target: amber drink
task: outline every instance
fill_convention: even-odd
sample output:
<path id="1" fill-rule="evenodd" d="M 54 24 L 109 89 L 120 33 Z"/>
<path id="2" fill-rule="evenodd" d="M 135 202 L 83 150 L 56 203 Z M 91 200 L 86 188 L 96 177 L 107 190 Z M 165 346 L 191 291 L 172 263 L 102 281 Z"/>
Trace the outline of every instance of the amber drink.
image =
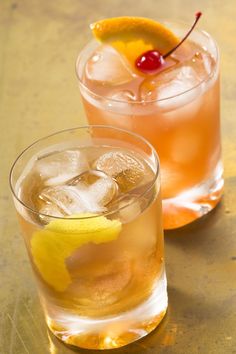
<path id="1" fill-rule="evenodd" d="M 64 342 L 76 346 L 93 349 L 107 349 L 123 346 L 145 335 L 154 329 L 162 319 L 167 309 L 166 281 L 164 263 L 160 187 L 158 159 L 154 149 L 141 137 L 123 130 L 110 127 L 92 126 L 63 131 L 38 141 L 23 152 L 12 167 L 10 179 L 15 204 L 28 253 L 37 282 L 40 299 L 48 326 L 53 333 Z"/>
<path id="2" fill-rule="evenodd" d="M 161 167 L 163 205 L 164 219 L 164 228 L 169 229 L 185 225 L 210 211 L 220 201 L 223 185 L 220 136 L 219 58 L 216 42 L 205 32 L 195 29 L 183 45 L 166 58 L 165 65 L 154 75 L 144 75 L 133 68 L 127 60 L 116 50 L 112 46 L 94 41 L 90 42 L 80 54 L 76 66 L 80 89 L 87 117 L 90 124 L 107 124 L 122 128 L 128 129 L 145 137 L 155 148 L 159 155 Z M 171 29 L 178 38 L 182 38 L 190 27 L 183 24 L 166 23 L 166 26 Z"/>

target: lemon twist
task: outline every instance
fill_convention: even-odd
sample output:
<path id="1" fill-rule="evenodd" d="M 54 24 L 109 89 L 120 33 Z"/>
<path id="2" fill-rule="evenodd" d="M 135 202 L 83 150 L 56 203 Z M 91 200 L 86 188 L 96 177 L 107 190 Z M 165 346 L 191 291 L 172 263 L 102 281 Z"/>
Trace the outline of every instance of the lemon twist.
<path id="1" fill-rule="evenodd" d="M 79 217 L 79 219 L 56 219 L 52 221 L 42 230 L 35 232 L 31 240 L 31 250 L 34 263 L 41 275 L 44 281 L 56 290 L 61 292 L 65 291 L 71 282 L 71 278 L 66 266 L 65 261 L 74 251 L 83 245 L 91 242 L 97 244 L 109 242 L 116 239 L 121 231 L 121 223 L 117 220 L 110 220 L 103 216 L 97 216 L 93 214 L 84 214 L 80 215 L 74 216 L 72 218 Z M 89 218 L 90 216 L 94 216 L 94 218 Z"/>

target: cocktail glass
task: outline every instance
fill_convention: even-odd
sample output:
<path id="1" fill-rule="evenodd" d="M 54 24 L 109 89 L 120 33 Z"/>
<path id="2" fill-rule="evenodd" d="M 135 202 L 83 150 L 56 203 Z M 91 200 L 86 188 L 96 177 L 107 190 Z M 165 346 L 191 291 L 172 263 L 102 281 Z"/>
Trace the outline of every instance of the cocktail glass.
<path id="1" fill-rule="evenodd" d="M 172 59 L 177 61 L 175 65 L 150 80 L 143 86 L 137 86 L 137 81 L 127 79 L 130 69 L 123 70 L 124 62 L 117 64 L 118 56 L 113 52 L 109 54 L 109 49 L 99 49 L 100 44 L 93 39 L 81 52 L 76 63 L 76 70 L 83 102 L 89 124 L 106 124 L 130 130 L 144 136 L 155 148 L 159 155 L 161 168 L 163 208 L 165 229 L 170 229 L 182 226 L 191 222 L 212 210 L 220 200 L 223 188 L 223 169 L 221 159 L 220 126 L 219 56 L 217 44 L 209 34 L 203 31 L 195 29 L 191 34 L 186 44 L 186 54 L 175 52 Z M 165 23 L 180 39 L 187 33 L 189 26 L 179 23 Z M 197 65 L 198 70 L 197 74 L 193 73 Z M 90 59 L 90 67 L 86 66 Z M 84 79 L 90 75 L 91 79 Z M 111 64 L 109 65 L 109 55 Z"/>
<path id="2" fill-rule="evenodd" d="M 64 342 L 76 346 L 93 349 L 105 349 L 123 346 L 146 335 L 156 327 L 164 316 L 167 308 L 167 296 L 164 263 L 159 168 L 158 157 L 153 147 L 140 136 L 124 130 L 106 126 L 91 126 L 62 131 L 39 140 L 22 152 L 13 165 L 10 175 L 10 183 L 14 201 L 25 243 L 37 283 L 40 300 L 45 314 L 47 325 L 54 334 Z"/>

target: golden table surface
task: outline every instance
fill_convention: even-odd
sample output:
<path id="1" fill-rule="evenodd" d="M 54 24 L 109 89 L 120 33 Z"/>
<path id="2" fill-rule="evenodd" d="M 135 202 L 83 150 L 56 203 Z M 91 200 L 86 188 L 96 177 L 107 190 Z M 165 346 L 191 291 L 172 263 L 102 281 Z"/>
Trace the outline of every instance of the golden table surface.
<path id="1" fill-rule="evenodd" d="M 0 285 L 0 354 L 73 354 L 75 349 L 67 348 L 47 332 L 26 253 L 19 231 L 8 185 L 8 172 L 11 164 L 19 152 L 36 139 L 58 130 L 79 125 L 86 121 L 84 116 L 74 69 L 74 65 L 77 54 L 90 37 L 89 23 L 104 17 L 123 15 L 130 15 L 180 19 L 192 22 L 195 10 L 201 9 L 204 14 L 199 25 L 211 33 L 218 40 L 222 57 L 222 133 L 225 172 L 225 194 L 222 202 L 210 215 L 191 225 L 175 231 L 165 233 L 167 269 L 169 292 L 169 310 L 167 316 L 157 330 L 145 338 L 129 346 L 111 351 L 111 353 L 140 354 L 168 353 L 183 354 L 219 354 L 236 353 L 236 124 L 235 120 L 236 104 L 236 48 L 235 44 L 236 28 L 236 9 L 235 0 L 198 0 L 196 9 L 196 0 L 125 0 L 59 0 L 55 1 L 43 0 L 0 0 L 0 142 L 1 146 L 0 171 L 1 180 L 0 203 Z M 78 349 L 77 353 L 90 353 L 92 352 Z"/>

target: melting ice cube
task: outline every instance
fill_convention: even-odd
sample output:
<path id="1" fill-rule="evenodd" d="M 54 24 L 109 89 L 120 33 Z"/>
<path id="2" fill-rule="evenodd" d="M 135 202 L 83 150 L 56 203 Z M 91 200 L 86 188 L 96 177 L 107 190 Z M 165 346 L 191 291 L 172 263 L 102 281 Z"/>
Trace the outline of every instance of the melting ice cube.
<path id="1" fill-rule="evenodd" d="M 63 152 L 54 153 L 44 157 L 40 158 L 36 163 L 36 168 L 39 173 L 41 177 L 45 182 L 45 185 L 50 186 L 54 186 L 64 184 L 65 182 L 89 169 L 89 166 L 85 156 L 83 153 L 77 150 L 68 150 Z"/>
<path id="2" fill-rule="evenodd" d="M 70 185 L 57 186 L 53 186 L 43 189 L 39 196 L 40 202 L 43 205 L 39 212 L 47 215 L 56 216 L 67 216 L 82 213 L 101 213 L 106 211 L 105 205 L 106 205 L 113 199 L 117 192 L 117 187 L 115 181 L 113 181 L 111 177 L 107 176 L 101 172 L 95 171 L 89 171 L 74 179 L 69 181 Z"/>
<path id="3" fill-rule="evenodd" d="M 63 214 L 64 216 L 78 213 L 83 212 L 94 211 L 93 209 L 94 205 L 92 205 L 89 202 L 88 196 L 84 195 L 84 193 L 78 193 L 76 188 L 72 186 L 52 186 L 54 187 L 49 187 L 43 190 L 39 196 L 40 199 L 47 204 L 51 205 L 51 209 L 52 213 L 51 215 L 56 216 L 54 215 L 55 209 L 59 209 Z M 48 207 L 48 215 L 49 213 L 49 205 Z"/>
<path id="4" fill-rule="evenodd" d="M 116 195 L 118 191 L 118 187 L 115 181 L 108 175 L 101 171 L 89 170 L 76 178 L 70 181 L 70 185 L 76 186 L 79 192 L 81 190 L 87 189 L 89 193 L 100 206 L 106 206 Z"/>
<path id="5" fill-rule="evenodd" d="M 112 91 L 110 96 L 109 97 L 115 100 L 127 102 L 131 102 L 136 100 L 136 96 L 135 93 L 130 90 L 119 89 L 119 91 L 117 88 L 117 91 Z"/>
<path id="6" fill-rule="evenodd" d="M 158 107 L 162 109 L 171 110 L 187 104 L 199 96 L 201 93 L 202 87 L 197 87 L 196 89 L 192 90 L 195 87 L 201 82 L 202 78 L 198 76 L 197 72 L 193 68 L 192 66 L 186 66 L 179 66 L 163 71 L 154 77 L 144 80 L 140 89 L 140 93 L 142 100 L 147 101 L 153 100 L 157 100 Z"/>
<path id="7" fill-rule="evenodd" d="M 115 179 L 121 191 L 125 192 L 137 186 L 138 183 L 143 179 L 145 171 L 145 167 L 141 161 L 135 157 L 125 152 L 119 151 L 111 151 L 101 156 L 95 161 L 94 166 L 96 169 L 104 172 Z"/>
<path id="8" fill-rule="evenodd" d="M 89 80 L 96 81 L 113 85 L 123 84 L 132 80 L 132 73 L 128 63 L 125 62 L 125 58 L 124 60 L 117 51 L 110 46 L 100 46 L 95 52 L 92 56 L 87 62 L 86 67 L 86 75 Z"/>
<path id="9" fill-rule="evenodd" d="M 50 222 L 50 216 L 59 217 L 64 217 L 65 215 L 59 208 L 57 205 L 49 203 L 50 204 L 44 204 L 44 206 L 39 209 L 39 217 L 42 222 L 46 224 Z M 49 216 L 46 216 L 47 215 Z"/>

